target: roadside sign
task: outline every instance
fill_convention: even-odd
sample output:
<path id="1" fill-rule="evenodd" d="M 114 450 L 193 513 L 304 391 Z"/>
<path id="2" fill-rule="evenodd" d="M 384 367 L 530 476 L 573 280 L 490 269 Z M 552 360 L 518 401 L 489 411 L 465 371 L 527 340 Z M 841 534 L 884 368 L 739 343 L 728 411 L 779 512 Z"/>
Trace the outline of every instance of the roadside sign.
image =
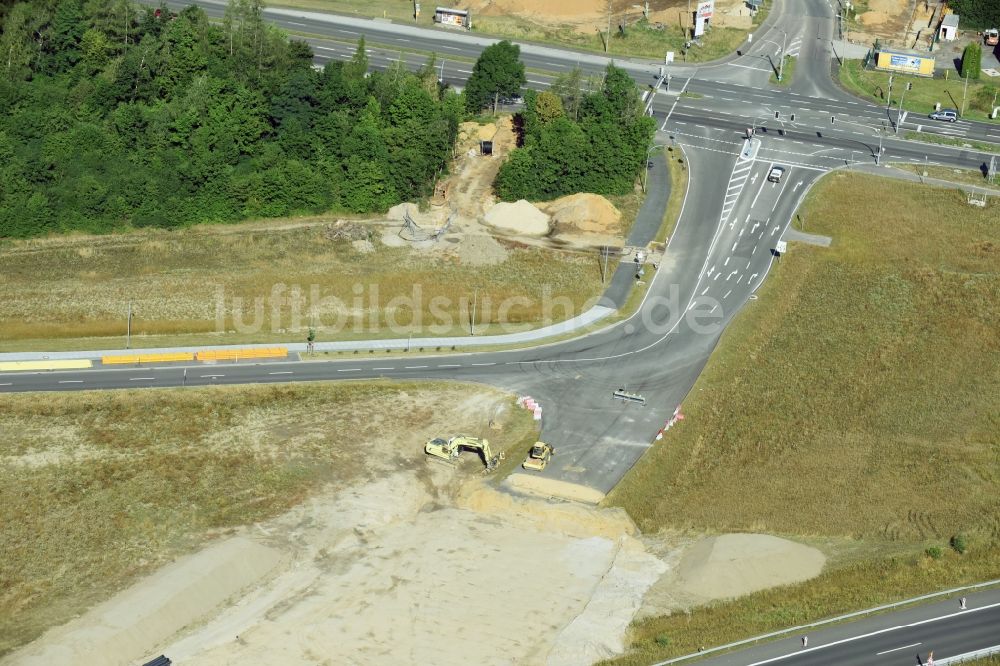
<path id="1" fill-rule="evenodd" d="M 674 61 L 674 53 L 673 51 L 670 51 L 666 52 L 665 60 L 665 64 L 669 64 Z"/>
<path id="2" fill-rule="evenodd" d="M 785 241 L 778 240 L 776 246 L 776 253 L 781 254 L 785 254 L 787 245 Z"/>

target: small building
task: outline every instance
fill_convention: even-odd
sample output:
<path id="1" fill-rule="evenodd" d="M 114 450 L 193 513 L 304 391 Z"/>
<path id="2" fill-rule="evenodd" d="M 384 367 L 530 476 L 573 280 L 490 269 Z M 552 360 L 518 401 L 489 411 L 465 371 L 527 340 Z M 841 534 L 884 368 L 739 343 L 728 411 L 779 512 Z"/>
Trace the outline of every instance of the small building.
<path id="1" fill-rule="evenodd" d="M 948 14 L 943 17 L 938 33 L 938 37 L 939 41 L 953 41 L 958 37 L 959 14 Z"/>
<path id="2" fill-rule="evenodd" d="M 891 50 L 883 49 L 877 53 L 875 68 L 883 71 L 929 77 L 933 76 L 935 67 L 935 60 L 933 56 L 925 52 L 896 49 Z"/>
<path id="3" fill-rule="evenodd" d="M 469 11 L 460 9 L 440 7 L 436 7 L 433 21 L 445 26 L 456 27 L 463 27 L 471 31 L 471 15 Z"/>

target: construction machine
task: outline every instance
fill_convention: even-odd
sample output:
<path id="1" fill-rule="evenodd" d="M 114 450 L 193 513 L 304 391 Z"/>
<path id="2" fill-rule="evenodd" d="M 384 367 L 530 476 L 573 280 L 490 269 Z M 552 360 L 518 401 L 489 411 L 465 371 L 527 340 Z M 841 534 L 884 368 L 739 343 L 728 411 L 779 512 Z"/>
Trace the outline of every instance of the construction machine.
<path id="1" fill-rule="evenodd" d="M 522 464 L 522 467 L 527 470 L 541 471 L 546 467 L 550 460 L 554 450 L 551 446 L 543 442 L 537 441 L 530 451 L 528 456 Z"/>
<path id="2" fill-rule="evenodd" d="M 439 438 L 432 439 L 425 444 L 425 453 L 450 463 L 454 464 L 463 450 L 478 452 L 481 456 L 488 472 L 493 472 L 504 458 L 504 454 L 502 451 L 494 453 L 487 439 L 461 435 L 449 439 Z"/>

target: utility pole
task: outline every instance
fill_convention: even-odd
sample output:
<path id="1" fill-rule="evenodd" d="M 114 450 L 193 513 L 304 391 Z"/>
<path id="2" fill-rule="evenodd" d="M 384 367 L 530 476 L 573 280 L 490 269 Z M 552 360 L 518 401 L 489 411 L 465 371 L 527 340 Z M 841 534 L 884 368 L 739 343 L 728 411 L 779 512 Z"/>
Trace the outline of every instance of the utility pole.
<path id="1" fill-rule="evenodd" d="M 132 309 L 132 302 L 131 299 L 128 303 L 127 324 L 126 349 L 130 349 L 130 333 L 131 329 Z"/>
<path id="2" fill-rule="evenodd" d="M 470 321 L 470 335 L 475 336 L 475 325 L 478 296 L 478 288 L 476 288 L 474 294 L 474 300 L 472 314 Z"/>
<path id="3" fill-rule="evenodd" d="M 960 115 L 964 117 L 965 110 L 966 106 L 966 100 L 968 84 L 969 77 L 966 75 L 963 90 L 963 98 L 961 114 Z"/>
<path id="4" fill-rule="evenodd" d="M 609 0 L 608 7 L 608 24 L 605 42 L 605 52 L 609 54 L 610 44 L 611 25 L 612 19 L 612 0 Z"/>
<path id="5" fill-rule="evenodd" d="M 604 284 L 606 279 L 607 273 L 607 269 L 608 257 L 610 253 L 610 248 L 606 245 L 602 247 L 603 260 L 602 281 L 602 285 Z"/>
<path id="6" fill-rule="evenodd" d="M 887 101 L 886 109 L 889 110 L 891 106 L 891 93 L 894 76 L 890 74 L 888 82 Z"/>

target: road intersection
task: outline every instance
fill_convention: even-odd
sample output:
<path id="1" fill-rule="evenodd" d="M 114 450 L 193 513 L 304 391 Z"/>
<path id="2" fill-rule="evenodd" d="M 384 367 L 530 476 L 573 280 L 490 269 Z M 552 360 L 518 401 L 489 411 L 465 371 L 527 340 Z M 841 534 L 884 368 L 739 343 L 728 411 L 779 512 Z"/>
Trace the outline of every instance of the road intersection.
<path id="1" fill-rule="evenodd" d="M 0 375 L 0 391 L 47 391 L 387 378 L 399 380 L 448 379 L 487 383 L 533 397 L 544 407 L 543 437 L 560 452 L 541 475 L 607 494 L 643 454 L 696 381 L 728 324 L 754 297 L 776 259 L 776 244 L 786 236 L 792 217 L 809 188 L 830 170 L 887 161 L 980 168 L 988 157 L 970 148 L 932 145 L 903 140 L 893 135 L 895 114 L 851 97 L 832 81 L 834 9 L 828 0 L 776 3 L 765 26 L 741 54 L 710 65 L 670 65 L 670 84 L 655 95 L 651 107 L 659 125 L 658 140 L 683 151 L 690 178 L 683 209 L 662 264 L 649 275 L 648 291 L 638 311 L 629 318 L 587 335 L 526 349 L 442 355 L 416 354 L 332 361 L 109 369 Z M 403 56 L 414 68 L 426 60 L 412 51 L 437 52 L 446 59 L 446 81 L 460 86 L 471 69 L 471 61 L 491 39 L 285 9 L 268 9 L 267 17 L 290 31 L 309 33 L 318 63 L 351 57 L 358 36 L 367 35 L 373 65 L 380 68 Z M 545 88 L 555 74 L 576 67 L 597 75 L 609 61 L 605 57 L 525 44 L 522 53 L 532 87 Z M 653 240 L 671 187 L 662 155 L 649 172 L 649 196 L 627 244 L 641 247 Z M 1000 128 L 991 124 L 961 122 L 949 127 L 910 117 L 899 128 L 981 141 L 1000 141 Z M 859 658 L 852 647 L 790 656 L 779 663 L 897 663 Z M 621 308 L 634 286 L 634 268 L 626 263 L 617 269 L 603 305 Z M 783 54 L 798 55 L 794 80 L 786 87 L 773 87 L 768 82 Z M 651 84 L 659 70 L 653 62 L 619 61 L 641 84 Z M 989 643 L 989 632 L 976 625 L 958 632 L 965 647 Z M 613 399 L 619 387 L 646 397 L 646 406 Z M 787 170 L 779 183 L 768 182 L 766 175 L 775 164 Z M 220 16 L 225 3 L 201 1 L 211 16 Z M 989 627 L 996 629 L 995 614 L 983 613 Z M 738 658 L 711 663 L 748 663 Z M 953 649 L 942 637 L 942 649 Z"/>

